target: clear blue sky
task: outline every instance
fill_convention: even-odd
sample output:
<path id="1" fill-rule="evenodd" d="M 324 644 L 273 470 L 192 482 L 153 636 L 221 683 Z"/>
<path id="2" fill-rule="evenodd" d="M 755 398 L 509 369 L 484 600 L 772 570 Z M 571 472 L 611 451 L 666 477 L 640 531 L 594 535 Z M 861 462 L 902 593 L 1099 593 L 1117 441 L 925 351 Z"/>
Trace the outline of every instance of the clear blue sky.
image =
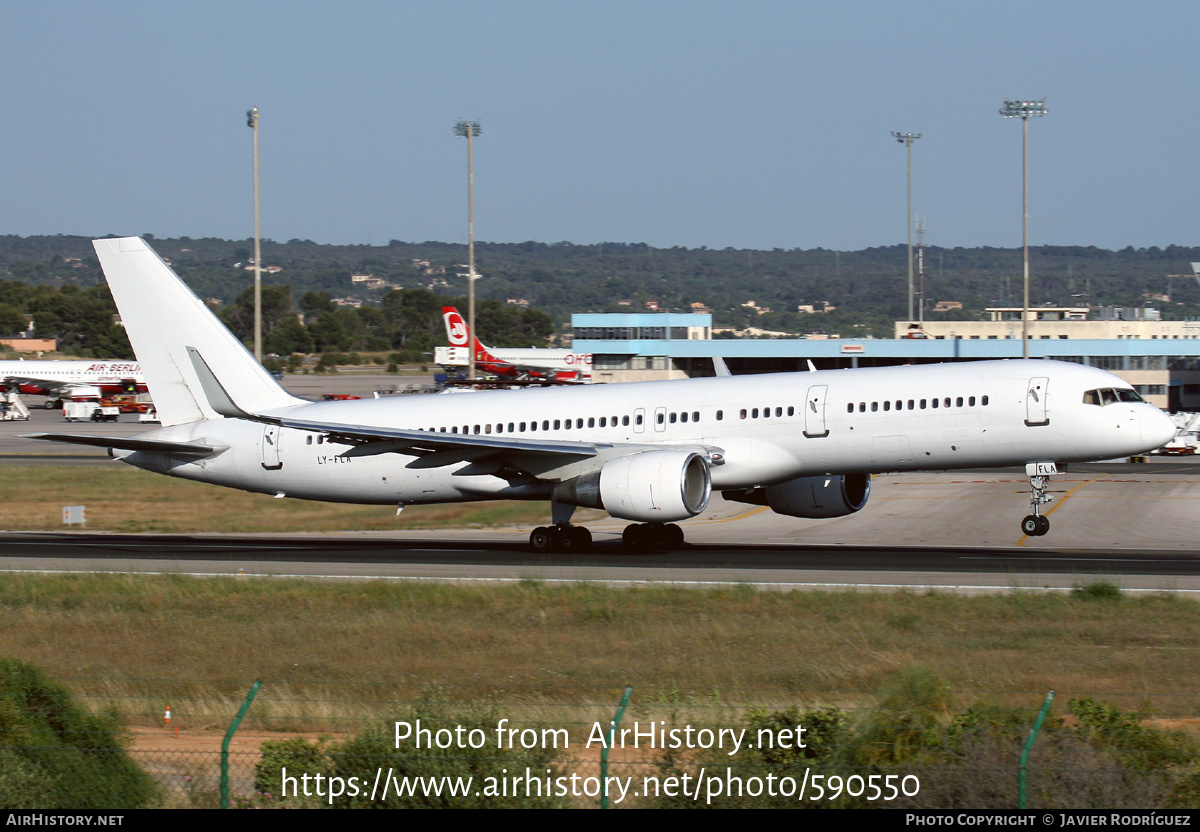
<path id="1" fill-rule="evenodd" d="M 1108 247 L 1200 244 L 1199 4 L 1192 2 L 1086 2 L 622 1 L 368 2 L 84 2 L 4 0 L 0 48 L 0 233 L 249 237 L 252 233 L 250 105 L 260 107 L 264 237 L 340 243 L 466 239 L 466 146 L 451 130 L 458 118 L 481 119 L 483 132 L 476 144 L 476 238 L 491 241 L 645 242 L 655 246 L 855 249 L 905 240 L 905 153 L 888 131 L 921 131 L 915 150 L 915 204 L 933 245 L 1014 247 L 1020 244 L 1021 125 L 997 114 L 1004 98 L 1047 98 L 1049 116 L 1031 122 L 1031 242 Z"/>

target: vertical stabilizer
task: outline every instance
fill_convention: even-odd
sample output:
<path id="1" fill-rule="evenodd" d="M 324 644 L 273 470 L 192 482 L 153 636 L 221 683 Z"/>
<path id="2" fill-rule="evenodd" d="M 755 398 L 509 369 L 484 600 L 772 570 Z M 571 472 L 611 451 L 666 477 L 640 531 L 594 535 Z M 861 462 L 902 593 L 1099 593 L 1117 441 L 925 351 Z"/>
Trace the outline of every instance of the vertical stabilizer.
<path id="1" fill-rule="evenodd" d="M 141 238 L 131 237 L 96 240 L 92 241 L 163 425 L 167 426 L 221 417 L 208 398 L 193 356 L 199 355 L 222 389 L 242 410 L 254 413 L 305 403 L 285 392 L 217 317 Z"/>

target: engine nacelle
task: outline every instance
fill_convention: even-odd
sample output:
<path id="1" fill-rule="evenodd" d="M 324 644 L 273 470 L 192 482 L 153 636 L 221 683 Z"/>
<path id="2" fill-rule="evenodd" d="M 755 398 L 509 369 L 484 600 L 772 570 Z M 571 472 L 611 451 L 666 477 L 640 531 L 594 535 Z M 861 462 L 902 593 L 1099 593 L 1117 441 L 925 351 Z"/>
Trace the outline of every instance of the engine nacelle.
<path id="1" fill-rule="evenodd" d="M 708 461 L 700 454 L 688 451 L 662 450 L 644 452 L 618 457 L 607 462 L 600 471 L 558 484 L 553 491 L 554 499 L 560 503 L 601 509 L 618 518 L 646 522 L 671 522 L 692 517 L 704 511 L 711 495 L 711 478 Z"/>
<path id="2" fill-rule="evenodd" d="M 722 496 L 728 500 L 768 506 L 777 513 L 789 516 L 813 519 L 842 517 L 857 512 L 865 506 L 869 497 L 871 474 L 838 475 L 801 477 L 777 484 L 759 488 L 734 491 L 723 491 Z"/>

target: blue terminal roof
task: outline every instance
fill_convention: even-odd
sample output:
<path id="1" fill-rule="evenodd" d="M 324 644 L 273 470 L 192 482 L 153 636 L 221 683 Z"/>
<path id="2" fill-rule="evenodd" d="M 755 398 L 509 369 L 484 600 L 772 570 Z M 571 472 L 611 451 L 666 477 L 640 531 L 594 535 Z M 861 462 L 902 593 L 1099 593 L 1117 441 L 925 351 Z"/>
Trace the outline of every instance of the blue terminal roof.
<path id="1" fill-rule="evenodd" d="M 572 345 L 576 352 L 612 355 L 665 356 L 672 358 L 695 358 L 719 356 L 723 358 L 747 358 L 790 357 L 803 358 L 860 356 L 896 359 L 906 358 L 936 360 L 1021 358 L 1021 340 L 910 340 L 906 339 L 822 340 L 783 339 L 645 340 L 577 340 Z M 1029 355 L 1034 358 L 1050 358 L 1062 356 L 1167 356 L 1200 355 L 1200 341 L 1183 340 L 1039 339 L 1030 341 Z"/>
<path id="2" fill-rule="evenodd" d="M 585 313 L 572 315 L 572 324 L 573 328 L 586 327 L 660 327 L 664 326 L 681 327 L 712 327 L 712 317 L 711 313 L 664 313 L 648 312 L 644 313 L 615 314 L 611 313 Z"/>

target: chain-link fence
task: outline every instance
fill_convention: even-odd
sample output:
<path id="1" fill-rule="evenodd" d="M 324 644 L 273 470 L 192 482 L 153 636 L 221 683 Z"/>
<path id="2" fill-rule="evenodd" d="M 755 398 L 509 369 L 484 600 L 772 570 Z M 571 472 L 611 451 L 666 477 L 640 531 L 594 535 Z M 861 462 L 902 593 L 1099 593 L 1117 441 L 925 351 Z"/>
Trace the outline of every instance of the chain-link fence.
<path id="1" fill-rule="evenodd" d="M 613 723 L 624 689 L 611 685 L 436 687 L 396 682 L 321 684 L 266 681 L 231 737 L 229 729 L 250 687 L 249 682 L 77 679 L 55 684 L 0 678 L 0 804 L 7 808 L 54 809 L 221 806 L 223 762 L 231 807 L 673 807 L 885 807 L 915 809 L 1106 809 L 1195 808 L 1200 801 L 1200 746 L 1195 738 L 1193 701 L 1061 693 L 1036 737 L 1030 735 L 1045 692 L 1007 693 L 950 690 L 935 677 L 915 671 L 884 691 L 810 691 L 784 701 L 762 701 L 750 691 L 719 695 L 635 687 L 618 725 Z M 1029 745 L 1022 790 L 1022 751 Z"/>

